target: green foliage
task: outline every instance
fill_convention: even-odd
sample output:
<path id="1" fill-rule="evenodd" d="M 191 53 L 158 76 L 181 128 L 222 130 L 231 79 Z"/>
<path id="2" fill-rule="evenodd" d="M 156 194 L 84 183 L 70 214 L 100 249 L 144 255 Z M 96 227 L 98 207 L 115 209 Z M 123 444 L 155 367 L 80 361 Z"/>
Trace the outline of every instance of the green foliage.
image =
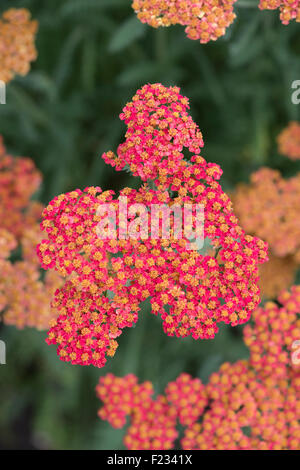
<path id="1" fill-rule="evenodd" d="M 31 156 L 45 176 L 40 196 L 44 203 L 59 193 L 92 185 L 115 189 L 139 183 L 126 172 L 116 172 L 102 161 L 101 154 L 110 149 L 115 150 L 123 138 L 125 128 L 118 118 L 121 109 L 139 87 L 148 82 L 180 85 L 183 94 L 190 98 L 192 115 L 202 130 L 205 142 L 202 156 L 221 165 L 224 171 L 222 183 L 229 191 L 240 181 L 247 181 L 251 172 L 263 165 L 279 168 L 286 175 L 294 173 L 300 166 L 277 154 L 275 140 L 277 133 L 292 119 L 299 119 L 299 106 L 291 105 L 291 82 L 300 78 L 300 27 L 293 23 L 286 27 L 280 23 L 276 12 L 261 12 L 256 8 L 236 8 L 238 18 L 225 37 L 203 46 L 186 38 L 182 26 L 155 30 L 138 22 L 128 0 L 52 0 L 48 3 L 37 0 L 1 0 L 1 11 L 13 6 L 29 8 L 40 23 L 37 45 L 39 55 L 28 77 L 15 79 L 7 88 L 7 104 L 0 107 L 0 130 L 11 153 Z M 54 347 L 47 346 L 44 341 L 45 334 L 30 330 L 22 332 L 2 326 L 0 337 L 7 342 L 7 366 L 1 366 L 0 446 L 16 448 L 121 448 L 122 431 L 115 431 L 97 418 L 98 402 L 93 392 L 99 376 L 110 371 L 122 375 L 130 372 L 137 373 L 142 380 L 153 380 L 159 392 L 183 370 L 205 379 L 223 362 L 248 356 L 242 341 L 240 329 L 223 328 L 214 341 L 177 340 L 164 335 L 158 318 L 145 312 L 135 328 L 124 332 L 116 355 L 102 370 L 66 365 L 57 359 Z"/>

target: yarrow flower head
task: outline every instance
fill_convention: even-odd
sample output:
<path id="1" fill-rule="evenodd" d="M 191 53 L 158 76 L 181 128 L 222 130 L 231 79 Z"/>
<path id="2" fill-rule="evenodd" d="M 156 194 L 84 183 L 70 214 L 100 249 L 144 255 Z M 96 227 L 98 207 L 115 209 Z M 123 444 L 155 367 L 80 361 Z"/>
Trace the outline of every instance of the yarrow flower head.
<path id="1" fill-rule="evenodd" d="M 231 25 L 235 18 L 233 10 L 233 5 L 236 0 L 140 0 L 134 0 L 132 6 L 141 22 L 146 23 L 155 28 L 162 26 L 168 26 L 178 24 L 185 26 L 185 31 L 188 37 L 193 40 L 200 40 L 201 43 L 206 43 L 211 40 L 216 40 L 225 34 L 227 28 Z"/>
<path id="2" fill-rule="evenodd" d="M 267 259 L 266 244 L 255 237 L 247 236 L 238 224 L 229 199 L 218 182 L 222 172 L 218 165 L 207 162 L 198 154 L 203 143 L 201 133 L 185 110 L 187 100 L 174 88 L 168 89 L 160 85 L 150 85 L 143 88 L 126 108 L 123 114 L 132 123 L 125 144 L 122 144 L 117 159 L 108 157 L 120 169 L 127 165 L 146 181 L 151 174 L 154 190 L 147 182 L 137 190 L 126 188 L 121 191 L 118 200 L 112 190 L 103 192 L 96 186 L 57 196 L 44 211 L 41 227 L 48 237 L 37 247 L 43 269 L 53 269 L 66 279 L 66 284 L 57 294 L 53 305 L 61 312 L 49 331 L 48 342 L 58 345 L 58 355 L 65 361 L 103 366 L 107 355 L 112 356 L 117 346 L 116 338 L 125 327 L 130 327 L 137 321 L 141 303 L 150 297 L 152 312 L 162 318 L 164 332 L 170 336 L 212 339 L 218 330 L 218 323 L 224 322 L 233 326 L 247 322 L 260 300 L 258 284 L 258 265 Z M 154 205 L 171 210 L 174 204 L 202 205 L 204 209 L 203 235 L 210 248 L 201 250 L 195 242 L 192 250 L 186 233 L 176 238 L 174 232 L 174 214 L 172 220 L 170 237 L 163 236 L 163 230 L 160 226 L 160 236 L 148 237 L 155 217 L 148 217 Z M 99 237 L 99 227 L 107 217 L 97 211 L 102 204 L 109 205 L 113 219 L 113 209 L 120 210 L 120 199 L 125 197 L 129 208 L 138 207 L 138 212 L 145 212 L 137 218 L 128 209 L 123 219 L 109 227 L 106 238 Z M 137 236 L 124 236 L 123 231 L 127 225 L 139 226 Z M 183 145 L 193 152 L 190 161 L 184 159 L 182 152 Z M 162 109 L 167 125 L 159 124 L 156 120 Z M 161 106 L 166 99 L 171 103 L 171 108 Z M 150 113 L 154 120 L 150 126 L 148 120 Z M 170 135 L 172 125 L 178 130 Z M 147 161 L 147 154 L 156 156 Z M 163 130 L 157 133 L 158 123 Z M 195 228 L 192 220 L 189 228 Z M 141 117 L 136 116 L 137 108 Z"/>
<path id="3" fill-rule="evenodd" d="M 238 186 L 235 194 L 233 198 L 234 208 L 242 226 L 246 231 L 267 241 L 273 254 L 278 257 L 284 257 L 290 255 L 295 257 L 297 263 L 300 259 L 300 230 L 298 222 L 298 216 L 300 208 L 300 173 L 289 179 L 284 179 L 277 170 L 266 168 L 261 168 L 251 176 L 249 185 L 242 184 Z"/>
<path id="4" fill-rule="evenodd" d="M 39 262 L 36 252 L 36 244 L 42 240 L 42 233 L 39 226 L 43 204 L 31 201 L 31 197 L 41 183 L 41 176 L 30 158 L 16 157 L 7 154 L 0 135 L 0 311 L 2 319 L 5 324 L 13 325 L 18 328 L 31 327 L 39 329 L 49 329 L 49 320 L 58 314 L 49 306 L 55 291 L 62 285 L 62 278 L 55 272 L 48 272 L 42 280 Z"/>
<path id="5" fill-rule="evenodd" d="M 125 427 L 126 417 L 130 416 L 130 425 L 125 434 L 124 443 L 128 449 L 169 449 L 175 447 L 175 439 L 179 439 L 183 450 L 297 450 L 300 445 L 300 390 L 299 365 L 294 365 L 291 358 L 291 343 L 295 337 L 299 337 L 299 286 L 294 286 L 290 292 L 283 292 L 279 299 L 282 307 L 269 303 L 255 312 L 253 325 L 245 328 L 245 340 L 250 349 L 250 361 L 241 360 L 233 364 L 224 363 L 219 370 L 211 375 L 206 386 L 198 378 L 194 379 L 187 374 L 181 374 L 175 381 L 168 384 L 164 394 L 154 399 L 152 383 L 146 382 L 139 385 L 137 379 L 133 374 L 120 379 L 110 374 L 100 378 L 96 393 L 103 404 L 98 413 L 100 418 L 107 421 L 115 428 Z M 181 435 L 178 426 L 179 422 L 184 429 Z"/>
<path id="6" fill-rule="evenodd" d="M 36 252 L 36 245 L 42 239 L 39 225 L 34 226 L 25 230 L 20 242 L 21 257 L 15 261 L 11 261 L 8 255 L 5 261 L 0 262 L 0 291 L 4 300 L 2 304 L 0 300 L 0 311 L 3 310 L 2 317 L 4 323 L 8 325 L 12 325 L 20 329 L 27 327 L 31 327 L 40 330 L 48 329 L 50 325 L 50 320 L 57 316 L 57 311 L 50 307 L 52 298 L 57 289 L 62 286 L 62 278 L 55 272 L 47 272 L 42 280 L 42 278 Z M 17 246 L 16 239 L 13 248 Z"/>
<path id="7" fill-rule="evenodd" d="M 250 350 L 250 364 L 263 376 L 270 376 L 287 378 L 289 370 L 297 370 L 299 375 L 300 369 L 299 365 L 291 364 L 292 345 L 295 341 L 300 339 L 300 286 L 293 286 L 290 291 L 285 291 L 280 294 L 278 298 L 278 303 L 272 302 L 266 302 L 265 307 L 260 307 L 253 313 L 253 325 L 249 324 L 244 329 L 244 339 L 246 344 Z"/>
<path id="8" fill-rule="evenodd" d="M 293 121 L 279 134 L 278 139 L 278 149 L 281 154 L 291 159 L 292 160 L 296 160 L 300 159 L 300 123 L 296 122 L 297 121 Z"/>
<path id="9" fill-rule="evenodd" d="M 6 229 L 15 235 L 19 240 L 24 231 L 24 229 L 36 224 L 42 213 L 42 204 L 31 200 L 32 195 L 37 191 L 41 183 L 41 175 L 31 159 L 23 157 L 14 157 L 8 154 L 4 146 L 2 136 L 0 136 L 0 226 Z"/>
<path id="10" fill-rule="evenodd" d="M 186 426 L 195 422 L 201 414 L 207 402 L 204 387 L 199 379 L 193 379 L 187 374 L 183 374 L 174 382 L 169 383 L 166 389 L 166 396 L 160 395 L 155 399 L 153 397 L 154 391 L 151 383 L 145 382 L 139 385 L 136 377 L 131 374 L 121 379 L 110 374 L 100 379 L 96 391 L 98 396 L 105 405 L 99 410 L 99 417 L 108 421 L 114 428 L 122 428 L 126 423 L 126 418 L 130 415 L 131 422 L 124 440 L 126 447 L 131 450 L 138 450 L 157 449 L 166 450 L 174 448 L 174 441 L 178 437 L 177 424 L 177 419 Z"/>
<path id="11" fill-rule="evenodd" d="M 259 283 L 262 297 L 266 299 L 274 299 L 284 290 L 289 288 L 294 282 L 298 268 L 298 264 L 293 256 L 279 257 L 269 254 L 269 261 L 260 266 L 259 271 L 260 280 Z"/>
<path id="12" fill-rule="evenodd" d="M 279 9 L 280 13 L 280 20 L 284 25 L 288 25 L 290 21 L 295 20 L 296 22 L 300 22 L 300 0 L 260 0 L 259 7 L 262 10 L 272 10 Z"/>
<path id="13" fill-rule="evenodd" d="M 36 21 L 32 20 L 29 11 L 25 9 L 16 9 L 12 8 L 3 13 L 2 17 L 0 17 L 0 62 L 1 66 L 0 73 L 0 80 L 7 83 L 13 79 L 16 74 L 21 75 L 26 75 L 29 71 L 30 67 L 30 63 L 36 59 L 37 55 L 34 43 L 38 25 Z"/>
<path id="14" fill-rule="evenodd" d="M 138 91 L 131 102 L 126 105 L 119 118 L 127 125 L 126 141 L 118 147 L 117 156 L 112 152 L 105 153 L 103 157 L 105 162 L 120 170 L 127 166 L 134 176 L 138 176 L 144 181 L 156 178 L 158 174 L 173 175 L 177 171 L 178 165 L 184 158 L 184 149 L 196 154 L 200 154 L 200 149 L 204 145 L 201 132 L 196 124 L 188 113 L 189 107 L 189 102 L 187 98 L 181 95 L 178 87 L 167 88 L 160 84 L 146 85 Z"/>

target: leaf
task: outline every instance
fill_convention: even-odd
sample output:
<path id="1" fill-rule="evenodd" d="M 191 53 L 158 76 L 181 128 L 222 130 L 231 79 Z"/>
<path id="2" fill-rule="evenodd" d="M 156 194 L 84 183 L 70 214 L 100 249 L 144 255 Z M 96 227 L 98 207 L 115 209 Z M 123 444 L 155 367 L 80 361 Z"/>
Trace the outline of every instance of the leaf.
<path id="1" fill-rule="evenodd" d="M 137 39 L 143 36 L 146 30 L 146 26 L 143 24 L 134 16 L 125 21 L 117 31 L 114 36 L 113 36 L 109 45 L 109 52 L 120 52 L 131 44 Z"/>

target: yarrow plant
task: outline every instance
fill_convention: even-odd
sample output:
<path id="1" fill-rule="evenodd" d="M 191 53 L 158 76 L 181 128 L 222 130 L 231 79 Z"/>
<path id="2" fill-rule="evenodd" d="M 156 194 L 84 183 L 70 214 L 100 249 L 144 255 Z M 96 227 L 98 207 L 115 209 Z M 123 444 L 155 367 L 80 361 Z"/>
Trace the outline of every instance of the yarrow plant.
<path id="1" fill-rule="evenodd" d="M 281 154 L 293 160 L 300 160 L 300 123 L 296 121 L 292 121 L 279 135 L 277 141 L 278 139 L 278 149 Z"/>
<path id="2" fill-rule="evenodd" d="M 30 63 L 36 59 L 37 54 L 34 42 L 38 26 L 37 21 L 31 20 L 31 16 L 29 11 L 25 9 L 16 9 L 12 8 L 3 13 L 2 17 L 0 17 L 0 80 L 6 83 L 10 82 L 16 75 L 26 75 L 29 71 L 30 67 Z"/>
<path id="3" fill-rule="evenodd" d="M 41 182 L 41 175 L 30 158 L 12 156 L 7 153 L 0 135 L 0 311 L 2 319 L 5 324 L 13 325 L 18 328 L 31 327 L 39 329 L 48 329 L 49 321 L 55 313 L 50 307 L 50 301 L 56 290 L 61 284 L 61 279 L 57 273 L 46 273 L 45 279 L 42 279 L 38 258 L 36 254 L 36 245 L 42 239 L 39 224 L 43 207 L 40 203 L 31 200 L 32 195 L 36 192 Z"/>
<path id="4" fill-rule="evenodd" d="M 225 34 L 226 30 L 232 23 L 236 17 L 233 11 L 233 6 L 236 0 L 139 0 L 134 0 L 132 6 L 138 17 L 141 22 L 146 23 L 155 28 L 162 26 L 168 26 L 178 24 L 185 26 L 185 30 L 187 37 L 193 40 L 200 40 L 201 43 L 206 43 L 212 40 L 214 41 Z"/>
<path id="5" fill-rule="evenodd" d="M 143 86 L 125 107 L 121 116 L 128 127 L 125 142 L 118 147 L 117 156 L 111 151 L 102 157 L 119 171 L 126 167 L 142 179 L 143 185 L 137 190 L 126 188 L 119 193 L 121 197 L 126 197 L 130 204 L 143 203 L 143 207 L 150 208 L 154 204 L 162 204 L 171 209 L 173 204 L 201 204 L 204 208 L 204 236 L 210 251 L 201 251 L 195 245 L 193 250 L 187 249 L 189 241 L 186 237 L 178 238 L 144 238 L 141 219 L 128 211 L 126 221 L 119 221 L 117 238 L 109 236 L 105 239 L 99 237 L 98 228 L 104 217 L 98 210 L 101 205 L 110 204 L 112 208 L 118 207 L 118 200 L 112 190 L 103 192 L 98 186 L 59 195 L 44 209 L 42 227 L 48 238 L 39 243 L 38 252 L 43 269 L 53 269 L 66 279 L 65 285 L 56 293 L 53 305 L 59 313 L 48 334 L 47 343 L 56 344 L 59 358 L 74 364 L 104 366 L 107 356 L 113 356 L 118 344 L 116 339 L 125 327 L 131 327 L 137 321 L 141 303 L 150 298 L 152 313 L 162 316 L 164 333 L 170 336 L 184 337 L 191 336 L 195 339 L 213 338 L 218 330 L 218 323 L 224 322 L 233 326 L 247 322 L 260 300 L 258 284 L 258 265 L 267 259 L 267 245 L 257 238 L 246 235 L 238 224 L 229 199 L 218 182 L 222 172 L 219 166 L 205 161 L 200 152 L 203 142 L 201 132 L 188 114 L 189 103 L 177 87 L 167 88 L 160 84 Z M 136 238 L 120 236 L 125 222 L 139 225 L 141 236 Z M 188 160 L 183 153 L 184 148 L 191 154 Z"/>
<path id="6" fill-rule="evenodd" d="M 300 0 L 260 0 L 259 7 L 262 10 L 272 10 L 279 9 L 280 13 L 280 21 L 285 25 L 289 25 L 290 21 L 295 20 L 296 22 L 300 22 Z"/>
<path id="7" fill-rule="evenodd" d="M 100 418 L 107 421 L 115 428 L 125 427 L 127 416 L 131 419 L 125 435 L 124 444 L 129 450 L 158 449 L 171 449 L 175 447 L 175 440 L 180 439 L 181 448 L 185 450 L 248 450 L 298 450 L 300 443 L 300 389 L 299 362 L 291 362 L 291 354 L 295 338 L 300 336 L 300 286 L 294 286 L 290 292 L 283 292 L 279 298 L 280 305 L 270 302 L 255 311 L 252 324 L 244 328 L 245 341 L 250 350 L 250 359 L 222 365 L 219 371 L 211 375 L 207 385 L 185 373 L 181 374 L 176 380 L 168 384 L 164 394 L 154 398 L 153 384 L 146 382 L 138 385 L 138 379 L 132 374 L 122 378 L 109 374 L 101 378 L 95 392 L 103 404 L 98 413 Z M 184 430 L 180 434 L 178 423 Z"/>

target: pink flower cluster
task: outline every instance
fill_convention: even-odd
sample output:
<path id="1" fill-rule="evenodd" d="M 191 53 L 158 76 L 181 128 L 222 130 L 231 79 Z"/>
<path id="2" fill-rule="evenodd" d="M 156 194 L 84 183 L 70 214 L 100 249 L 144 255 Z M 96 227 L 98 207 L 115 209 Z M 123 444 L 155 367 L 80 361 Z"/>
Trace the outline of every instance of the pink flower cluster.
<path id="1" fill-rule="evenodd" d="M 130 327 L 136 322 L 141 302 L 150 298 L 153 314 L 162 316 L 164 332 L 170 336 L 212 339 L 218 330 L 217 323 L 224 322 L 233 326 L 247 322 L 260 300 L 258 284 L 258 265 L 267 259 L 266 244 L 255 237 L 247 236 L 238 224 L 229 199 L 218 182 L 222 172 L 217 165 L 207 162 L 197 153 L 203 144 L 200 131 L 185 110 L 187 99 L 182 97 L 177 88 L 168 89 L 159 84 L 144 86 L 124 109 L 130 131 L 117 159 L 109 159 L 119 169 L 128 165 L 145 180 L 151 175 L 156 189 L 151 189 L 148 182 L 137 191 L 126 187 L 119 194 L 128 198 L 128 205 L 142 203 L 149 209 L 154 204 L 163 204 L 171 208 L 173 204 L 202 204 L 204 208 L 204 236 L 211 244 L 210 252 L 188 249 L 188 238 L 121 238 L 100 239 L 97 229 L 103 218 L 97 211 L 99 205 L 106 203 L 117 209 L 118 201 L 112 191 L 103 192 L 97 186 L 57 196 L 44 211 L 41 227 L 49 237 L 37 247 L 43 269 L 53 269 L 66 279 L 66 284 L 56 295 L 53 305 L 59 312 L 58 319 L 53 321 L 48 337 L 49 343 L 58 345 L 58 353 L 61 359 L 76 364 L 92 364 L 99 367 L 104 365 L 106 355 L 113 356 L 117 346 L 116 338 L 125 327 Z M 155 121 L 161 113 L 166 123 L 157 134 Z M 185 160 L 181 150 L 184 145 L 192 152 L 191 161 Z M 174 128 L 176 132 L 172 138 L 170 132 Z M 132 222 L 132 217 L 128 215 L 127 223 Z M 148 228 L 152 225 L 149 217 Z"/>
<path id="2" fill-rule="evenodd" d="M 295 341 L 300 339 L 300 286 L 292 286 L 291 291 L 284 291 L 279 295 L 278 300 L 279 304 L 274 302 L 266 302 L 264 306 L 259 308 L 254 312 L 253 317 L 254 324 L 248 324 L 244 329 L 244 338 L 245 344 L 250 348 L 250 363 L 263 377 L 274 377 L 283 378 L 287 377 L 289 370 L 300 373 L 300 366 L 291 363 L 292 346 Z"/>
<path id="3" fill-rule="evenodd" d="M 281 22 L 285 25 L 289 24 L 290 21 L 295 20 L 300 23 L 300 0 L 260 0 L 259 7 L 262 10 L 272 10 L 279 9 L 280 13 L 280 18 Z"/>
<path id="4" fill-rule="evenodd" d="M 235 18 L 233 10 L 233 5 L 236 0 L 140 0 L 134 0 L 132 6 L 141 22 L 146 23 L 155 28 L 162 26 L 168 26 L 178 24 L 185 26 L 185 31 L 188 38 L 195 40 L 200 40 L 201 43 L 206 43 L 211 40 L 215 40 L 224 35 L 227 27 L 231 25 Z"/>
<path id="5" fill-rule="evenodd" d="M 189 107 L 189 102 L 187 98 L 181 95 L 178 87 L 167 88 L 159 84 L 154 85 L 147 85 L 137 91 L 131 102 L 125 106 L 120 116 L 128 128 L 125 142 L 118 147 L 117 156 L 112 152 L 105 153 L 103 157 L 105 162 L 120 170 L 127 166 L 134 176 L 138 176 L 144 181 L 151 179 L 156 179 L 158 175 L 174 175 L 184 157 L 183 151 L 186 149 L 195 154 L 200 154 L 200 150 L 204 145 L 201 132 L 196 124 L 188 113 Z"/>
<path id="6" fill-rule="evenodd" d="M 281 306 L 269 303 L 255 312 L 252 326 L 245 328 L 245 341 L 250 347 L 250 360 L 223 364 L 218 372 L 212 374 L 207 385 L 203 385 L 198 378 L 194 379 L 187 374 L 181 374 L 175 381 L 168 384 L 164 394 L 154 399 L 152 385 L 148 382 L 139 385 L 136 377 L 132 375 L 121 378 L 109 374 L 101 378 L 95 392 L 103 404 L 98 414 L 100 418 L 106 420 L 115 428 L 125 427 L 126 417 L 130 416 L 130 423 L 124 439 L 125 446 L 129 449 L 174 449 L 176 438 L 180 439 L 182 449 L 189 450 L 282 450 L 286 449 L 297 450 L 300 445 L 300 365 L 292 363 L 291 350 L 292 341 L 300 335 L 300 286 L 294 286 L 291 292 L 283 292 L 279 299 Z M 185 428 L 181 435 L 177 427 L 178 422 Z"/>

